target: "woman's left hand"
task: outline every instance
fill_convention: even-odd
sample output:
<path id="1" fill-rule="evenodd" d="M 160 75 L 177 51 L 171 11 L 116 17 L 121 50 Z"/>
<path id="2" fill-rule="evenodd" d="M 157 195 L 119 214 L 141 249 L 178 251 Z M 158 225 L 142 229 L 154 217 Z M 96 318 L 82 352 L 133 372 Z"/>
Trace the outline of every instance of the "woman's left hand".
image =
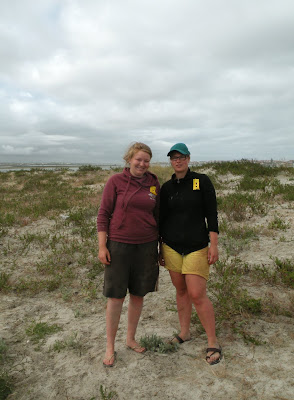
<path id="1" fill-rule="evenodd" d="M 211 244 L 208 250 L 208 262 L 210 265 L 215 263 L 218 259 L 218 249 L 217 245 Z"/>
<path id="2" fill-rule="evenodd" d="M 165 266 L 165 263 L 162 253 L 159 253 L 158 260 L 160 266 Z"/>
<path id="3" fill-rule="evenodd" d="M 165 266 L 165 263 L 162 250 L 162 244 L 160 243 L 159 247 L 158 262 L 160 266 Z"/>

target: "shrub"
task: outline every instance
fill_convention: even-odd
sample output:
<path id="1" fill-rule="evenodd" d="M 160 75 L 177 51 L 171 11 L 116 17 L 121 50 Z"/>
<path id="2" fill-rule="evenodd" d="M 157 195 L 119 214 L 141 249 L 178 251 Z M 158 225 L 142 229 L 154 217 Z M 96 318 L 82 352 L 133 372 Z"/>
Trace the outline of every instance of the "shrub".
<path id="1" fill-rule="evenodd" d="M 147 335 L 141 338 L 140 341 L 140 345 L 145 348 L 149 351 L 161 353 L 168 353 L 177 351 L 178 347 L 178 343 L 170 343 L 164 342 L 162 338 L 157 336 L 158 335 L 154 334 L 150 336 Z"/>
<path id="2" fill-rule="evenodd" d="M 8 288 L 9 284 L 9 274 L 8 274 L 5 272 L 1 272 L 0 275 L 0 291 L 4 289 Z"/>
<path id="3" fill-rule="evenodd" d="M 277 184 L 274 190 L 274 194 L 276 195 L 281 194 L 286 201 L 294 201 L 294 185 L 287 185 Z"/>
<path id="4" fill-rule="evenodd" d="M 246 297 L 245 297 L 240 301 L 240 305 L 243 311 L 245 311 L 251 314 L 258 315 L 260 315 L 262 312 L 262 304 L 261 299 L 257 299 Z"/>
<path id="5" fill-rule="evenodd" d="M 12 386 L 12 381 L 8 374 L 4 372 L 0 372 L 0 400 L 5 400 L 12 392 L 13 387 Z"/>
<path id="6" fill-rule="evenodd" d="M 58 332 L 58 331 L 62 330 L 62 328 L 55 324 L 54 325 L 50 325 L 45 322 L 34 322 L 30 324 L 30 325 L 26 330 L 26 334 L 31 337 L 34 342 L 38 342 L 39 340 L 43 339 L 48 335 Z"/>
<path id="7" fill-rule="evenodd" d="M 265 166 L 258 162 L 251 160 L 241 159 L 243 160 L 231 161 L 215 162 L 206 164 L 206 166 L 214 168 L 219 174 L 224 174 L 231 173 L 235 175 L 244 175 L 251 178 L 258 177 L 266 177 L 273 176 L 278 173 L 278 168 L 273 167 L 273 168 Z"/>
<path id="8" fill-rule="evenodd" d="M 254 214 L 261 215 L 265 214 L 265 206 L 255 195 L 246 193 L 245 194 L 236 192 L 238 193 L 231 193 L 226 196 L 218 198 L 218 203 L 219 209 L 225 213 L 228 219 L 240 222 L 246 219 L 249 213 Z"/>
<path id="9" fill-rule="evenodd" d="M 269 229 L 273 229 L 286 230 L 288 227 L 289 229 L 289 224 L 285 223 L 281 218 L 276 215 L 273 220 L 269 223 L 268 227 Z"/>
<path id="10" fill-rule="evenodd" d="M 281 277 L 282 282 L 288 286 L 294 288 L 294 264 L 293 260 L 289 259 L 283 260 L 284 261 L 277 259 L 279 258 L 275 258 L 274 261 L 279 273 Z"/>
<path id="11" fill-rule="evenodd" d="M 88 164 L 90 165 L 83 165 L 78 168 L 78 171 L 81 172 L 86 172 L 99 171 L 103 169 L 99 166 Z"/>

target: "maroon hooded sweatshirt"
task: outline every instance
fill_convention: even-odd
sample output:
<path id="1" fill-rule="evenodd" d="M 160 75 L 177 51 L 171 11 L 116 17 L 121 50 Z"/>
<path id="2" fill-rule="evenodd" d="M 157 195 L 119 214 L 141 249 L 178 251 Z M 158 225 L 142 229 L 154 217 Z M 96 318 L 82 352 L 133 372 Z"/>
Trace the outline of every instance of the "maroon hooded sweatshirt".
<path id="1" fill-rule="evenodd" d="M 116 174 L 110 177 L 105 186 L 97 219 L 97 230 L 107 232 L 109 240 L 126 243 L 137 244 L 150 242 L 158 239 L 158 220 L 159 198 L 160 185 L 156 176 L 149 171 L 141 178 L 137 178 L 131 175 L 129 168 L 125 168 L 122 173 Z"/>

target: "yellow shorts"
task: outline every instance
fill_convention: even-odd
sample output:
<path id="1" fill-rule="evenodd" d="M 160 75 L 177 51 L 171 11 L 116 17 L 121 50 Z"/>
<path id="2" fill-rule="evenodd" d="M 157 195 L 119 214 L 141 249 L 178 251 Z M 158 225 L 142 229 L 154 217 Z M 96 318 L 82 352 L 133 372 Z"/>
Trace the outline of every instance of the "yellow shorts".
<path id="1" fill-rule="evenodd" d="M 208 251 L 208 247 L 202 249 L 188 254 L 183 256 L 164 243 L 163 242 L 162 247 L 163 258 L 165 262 L 165 266 L 168 270 L 176 272 L 183 274 L 191 274 L 198 275 L 208 280 L 209 274 Z"/>

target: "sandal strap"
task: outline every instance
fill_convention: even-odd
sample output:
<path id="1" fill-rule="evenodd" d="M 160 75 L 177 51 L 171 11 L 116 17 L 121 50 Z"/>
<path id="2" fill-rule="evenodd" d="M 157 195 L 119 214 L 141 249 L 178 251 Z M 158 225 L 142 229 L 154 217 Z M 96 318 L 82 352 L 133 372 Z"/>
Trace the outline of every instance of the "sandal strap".
<path id="1" fill-rule="evenodd" d="M 219 352 L 221 355 L 222 350 L 221 347 L 219 348 L 208 348 L 207 347 L 206 352 L 214 351 L 212 352 Z"/>
<path id="2" fill-rule="evenodd" d="M 112 358 L 115 357 L 116 354 L 114 352 L 110 357 L 105 360 L 110 361 L 111 361 Z"/>
<path id="3" fill-rule="evenodd" d="M 208 356 L 206 356 L 206 360 L 210 359 L 210 357 L 217 353 L 221 354 L 220 355 L 221 358 L 222 353 L 222 349 L 220 348 L 207 348 L 206 350 L 207 354 L 208 352 L 212 352 L 213 353 Z"/>
<path id="4" fill-rule="evenodd" d="M 178 339 L 177 340 L 180 344 L 184 343 L 184 341 L 179 335 L 175 335 L 174 338 Z"/>

